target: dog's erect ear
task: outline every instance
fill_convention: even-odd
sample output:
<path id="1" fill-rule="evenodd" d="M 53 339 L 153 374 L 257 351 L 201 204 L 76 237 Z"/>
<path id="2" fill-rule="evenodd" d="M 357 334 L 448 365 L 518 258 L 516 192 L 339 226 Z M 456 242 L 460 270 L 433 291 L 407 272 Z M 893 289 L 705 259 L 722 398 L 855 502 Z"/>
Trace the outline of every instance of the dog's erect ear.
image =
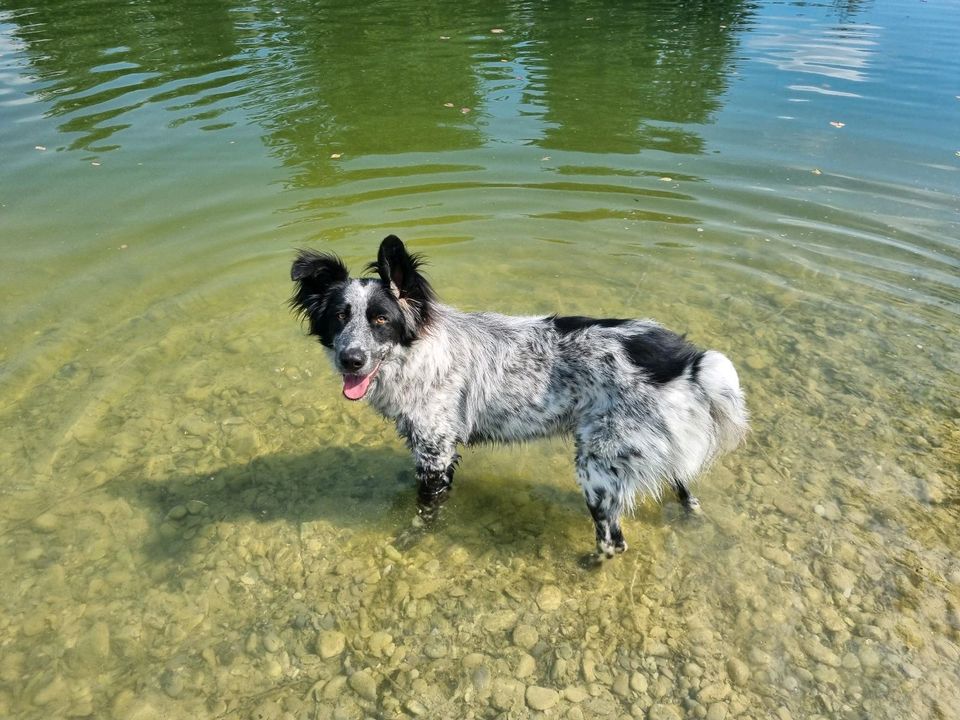
<path id="1" fill-rule="evenodd" d="M 349 279 L 349 272 L 342 262 L 336 255 L 303 249 L 299 251 L 291 269 L 291 279 L 298 284 L 290 301 L 291 307 L 301 315 L 311 316 L 322 312 L 322 306 L 330 289 L 336 285 Z"/>
<path id="2" fill-rule="evenodd" d="M 408 253 L 402 241 L 396 235 L 390 235 L 383 240 L 379 248 L 377 261 L 367 268 L 376 271 L 385 285 L 400 299 L 423 305 L 434 299 L 434 294 L 428 282 L 418 270 L 424 264 L 421 256 Z"/>

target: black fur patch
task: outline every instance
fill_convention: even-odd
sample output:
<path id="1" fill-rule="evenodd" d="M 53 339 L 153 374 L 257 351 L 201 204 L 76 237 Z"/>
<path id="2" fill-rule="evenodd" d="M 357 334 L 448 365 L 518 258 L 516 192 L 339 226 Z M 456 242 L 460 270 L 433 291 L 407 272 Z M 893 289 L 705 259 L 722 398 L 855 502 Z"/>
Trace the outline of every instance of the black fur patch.
<path id="1" fill-rule="evenodd" d="M 593 326 L 597 326 L 605 328 L 615 327 L 630 321 L 623 319 L 605 318 L 601 319 L 581 316 L 554 316 L 549 318 L 553 323 L 558 333 L 565 335 Z"/>
<path id="2" fill-rule="evenodd" d="M 399 293 L 399 298 L 409 304 L 414 313 L 418 330 L 429 322 L 432 304 L 437 298 L 427 279 L 418 270 L 425 264 L 421 255 L 408 253 L 402 241 L 396 235 L 389 235 L 382 242 L 379 249 L 377 261 L 369 263 L 365 270 L 369 272 L 377 272 L 387 290 L 394 285 Z"/>
<path id="3" fill-rule="evenodd" d="M 646 372 L 650 381 L 657 384 L 663 384 L 680 376 L 688 367 L 692 367 L 692 374 L 694 374 L 704 353 L 683 337 L 663 328 L 654 327 L 643 332 L 623 339 L 622 343 L 632 363 Z"/>
<path id="4" fill-rule="evenodd" d="M 300 250 L 291 267 L 291 278 L 296 284 L 294 294 L 288 303 L 298 314 L 309 321 L 311 334 L 318 336 L 321 342 L 328 347 L 332 346 L 334 328 L 331 327 L 331 320 L 336 323 L 336 315 L 328 313 L 332 290 L 339 288 L 341 292 L 349 276 L 348 270 L 337 255 L 309 250 Z"/>

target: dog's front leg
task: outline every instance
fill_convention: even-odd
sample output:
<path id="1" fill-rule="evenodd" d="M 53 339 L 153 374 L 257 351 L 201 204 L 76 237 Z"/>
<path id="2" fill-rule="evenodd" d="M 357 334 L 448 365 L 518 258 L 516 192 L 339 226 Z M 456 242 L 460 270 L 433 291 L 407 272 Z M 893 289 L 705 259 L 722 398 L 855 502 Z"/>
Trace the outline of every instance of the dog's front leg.
<path id="1" fill-rule="evenodd" d="M 417 500 L 418 514 L 425 522 L 434 520 L 441 506 L 448 496 L 452 484 L 455 466 L 460 457 L 455 453 L 455 440 L 442 437 L 433 437 L 427 438 L 420 436 L 411 438 L 411 446 L 415 459 L 418 484 Z"/>

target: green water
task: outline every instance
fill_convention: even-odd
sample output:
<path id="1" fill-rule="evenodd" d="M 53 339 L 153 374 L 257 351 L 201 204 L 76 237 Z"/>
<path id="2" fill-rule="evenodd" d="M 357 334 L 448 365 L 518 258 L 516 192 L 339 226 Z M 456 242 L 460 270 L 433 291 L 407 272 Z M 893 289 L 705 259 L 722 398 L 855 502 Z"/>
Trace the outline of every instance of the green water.
<path id="1" fill-rule="evenodd" d="M 960 12 L 951 0 L 868 2 L 305 2 L 0 0 L 0 578 L 0 718 L 527 718 L 960 718 L 960 379 Z M 754 420 L 748 443 L 709 472 L 698 491 L 706 517 L 686 519 L 676 503 L 645 503 L 624 526 L 631 551 L 595 570 L 578 561 L 592 546 L 592 526 L 573 479 L 571 443 L 562 439 L 523 447 L 467 449 L 444 520 L 427 534 L 408 536 L 415 502 L 411 462 L 391 427 L 362 405 L 347 404 L 324 356 L 285 308 L 294 247 L 333 249 L 358 270 L 390 231 L 430 257 L 430 277 L 444 300 L 470 310 L 653 317 L 730 356 L 739 367 Z"/>

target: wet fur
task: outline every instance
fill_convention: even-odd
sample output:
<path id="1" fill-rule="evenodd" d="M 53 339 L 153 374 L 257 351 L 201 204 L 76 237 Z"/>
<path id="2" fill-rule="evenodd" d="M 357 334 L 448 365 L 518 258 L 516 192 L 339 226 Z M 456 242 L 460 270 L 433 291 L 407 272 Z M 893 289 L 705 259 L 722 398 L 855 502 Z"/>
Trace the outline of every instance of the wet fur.
<path id="1" fill-rule="evenodd" d="M 688 486 L 717 456 L 736 447 L 747 430 L 747 412 L 735 368 L 721 352 L 700 350 L 680 336 L 649 320 L 544 316 L 518 317 L 486 312 L 464 313 L 439 302 L 420 271 L 421 259 L 408 253 L 400 239 L 390 235 L 381 243 L 377 260 L 368 266 L 378 277 L 352 278 L 337 256 L 304 249 L 294 261 L 291 276 L 297 287 L 290 304 L 309 322 L 310 330 L 329 351 L 338 372 L 371 378 L 365 397 L 382 415 L 393 420 L 413 453 L 418 480 L 418 503 L 421 514 L 429 520 L 450 490 L 459 446 L 480 442 L 513 442 L 560 434 L 574 436 L 577 478 L 595 524 L 598 553 L 609 557 L 626 549 L 619 521 L 639 496 L 661 497 L 664 487 L 671 487 L 690 510 L 699 507 Z"/>

